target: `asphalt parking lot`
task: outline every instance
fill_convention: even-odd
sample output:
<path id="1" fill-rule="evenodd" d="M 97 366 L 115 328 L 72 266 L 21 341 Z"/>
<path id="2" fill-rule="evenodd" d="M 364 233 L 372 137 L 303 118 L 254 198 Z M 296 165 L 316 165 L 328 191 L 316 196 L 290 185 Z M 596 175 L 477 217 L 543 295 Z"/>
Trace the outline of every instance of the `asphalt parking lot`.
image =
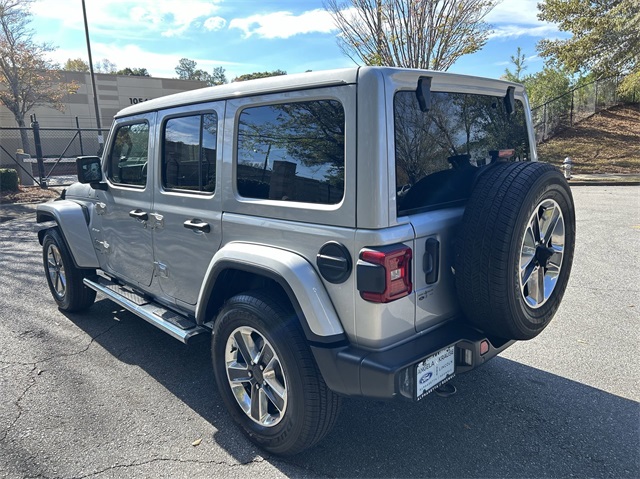
<path id="1" fill-rule="evenodd" d="M 0 477 L 82 478 L 87 477 L 438 477 L 640 477 L 640 186 L 579 186 L 573 188 L 577 211 L 577 246 L 572 276 L 564 301 L 552 324 L 535 340 L 518 343 L 484 367 L 454 380 L 459 393 L 447 399 L 433 394 L 417 403 L 346 400 L 336 429 L 313 450 L 288 460 L 269 457 L 246 440 L 227 416 L 213 382 L 207 342 L 187 347 L 101 297 L 87 313 L 65 315 L 57 310 L 46 285 L 33 214 L 29 208 L 1 212 L 0 217 L 14 217 L 0 224 Z"/>

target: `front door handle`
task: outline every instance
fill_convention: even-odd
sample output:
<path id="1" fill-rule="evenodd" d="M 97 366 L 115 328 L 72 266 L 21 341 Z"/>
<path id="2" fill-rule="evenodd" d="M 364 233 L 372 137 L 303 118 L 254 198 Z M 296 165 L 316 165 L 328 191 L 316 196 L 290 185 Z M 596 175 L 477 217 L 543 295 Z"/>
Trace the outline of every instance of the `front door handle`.
<path id="1" fill-rule="evenodd" d="M 209 224 L 198 219 L 191 219 L 193 220 L 188 220 L 183 223 L 183 225 L 185 228 L 206 233 L 209 233 L 211 229 Z"/>
<path id="2" fill-rule="evenodd" d="M 149 220 L 148 219 L 148 213 L 140 209 L 136 209 L 129 212 L 129 216 L 138 220 L 145 221 Z"/>

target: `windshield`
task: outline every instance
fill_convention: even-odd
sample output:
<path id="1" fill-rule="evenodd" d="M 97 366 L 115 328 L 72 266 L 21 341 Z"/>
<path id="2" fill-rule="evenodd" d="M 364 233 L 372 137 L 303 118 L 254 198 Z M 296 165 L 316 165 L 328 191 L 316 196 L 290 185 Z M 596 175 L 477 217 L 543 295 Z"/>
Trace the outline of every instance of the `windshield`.
<path id="1" fill-rule="evenodd" d="M 409 214 L 417 210 L 438 208 L 464 202 L 469 196 L 473 180 L 478 169 L 498 160 L 517 161 L 528 160 L 530 153 L 524 106 L 517 99 L 513 115 L 507 116 L 503 97 L 460 93 L 432 92 L 429 112 L 421 111 L 414 91 L 401 91 L 396 93 L 394 100 L 396 184 L 398 215 Z"/>

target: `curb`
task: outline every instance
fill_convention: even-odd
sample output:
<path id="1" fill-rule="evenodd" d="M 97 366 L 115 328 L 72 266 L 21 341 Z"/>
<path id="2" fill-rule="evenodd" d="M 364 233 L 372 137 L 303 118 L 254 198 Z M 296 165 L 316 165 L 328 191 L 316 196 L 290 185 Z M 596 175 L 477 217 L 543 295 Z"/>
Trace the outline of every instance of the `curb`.
<path id="1" fill-rule="evenodd" d="M 569 180 L 568 182 L 569 186 L 640 186 L 640 181 L 608 181 L 604 180 L 600 181 L 601 180 L 587 181 L 573 181 Z"/>

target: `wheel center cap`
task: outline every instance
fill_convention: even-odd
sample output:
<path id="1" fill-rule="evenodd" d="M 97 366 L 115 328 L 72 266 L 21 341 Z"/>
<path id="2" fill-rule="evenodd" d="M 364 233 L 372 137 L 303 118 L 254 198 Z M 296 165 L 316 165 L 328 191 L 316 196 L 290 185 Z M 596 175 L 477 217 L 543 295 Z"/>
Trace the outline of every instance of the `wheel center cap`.
<path id="1" fill-rule="evenodd" d="M 253 376 L 253 377 L 256 382 L 256 383 L 261 384 L 263 381 L 263 373 L 258 365 L 254 365 L 251 369 Z"/>
<path id="2" fill-rule="evenodd" d="M 537 261 L 542 267 L 546 268 L 549 259 L 554 255 L 555 251 L 551 248 L 549 248 L 543 245 L 539 245 L 536 249 L 535 257 Z"/>

